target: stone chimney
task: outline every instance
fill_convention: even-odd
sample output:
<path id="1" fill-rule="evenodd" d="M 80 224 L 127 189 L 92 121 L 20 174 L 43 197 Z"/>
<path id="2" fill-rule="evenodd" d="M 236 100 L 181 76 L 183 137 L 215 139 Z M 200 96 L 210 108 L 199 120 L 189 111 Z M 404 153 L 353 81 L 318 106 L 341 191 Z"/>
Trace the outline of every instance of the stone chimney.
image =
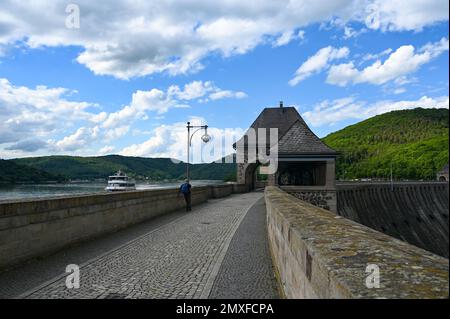
<path id="1" fill-rule="evenodd" d="M 280 101 L 279 104 L 280 112 L 283 113 L 284 113 L 283 101 Z"/>

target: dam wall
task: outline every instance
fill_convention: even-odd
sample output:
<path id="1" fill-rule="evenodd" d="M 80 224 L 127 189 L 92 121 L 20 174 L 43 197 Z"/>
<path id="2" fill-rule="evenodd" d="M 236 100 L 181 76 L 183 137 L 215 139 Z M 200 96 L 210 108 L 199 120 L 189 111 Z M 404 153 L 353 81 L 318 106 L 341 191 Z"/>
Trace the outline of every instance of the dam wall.
<path id="1" fill-rule="evenodd" d="M 449 190 L 447 182 L 396 182 L 392 186 L 388 183 L 350 183 L 337 185 L 337 214 L 379 231 L 445 257 L 449 258 Z"/>
<path id="2" fill-rule="evenodd" d="M 279 280 L 285 296 L 291 298 L 448 298 L 449 282 L 449 265 L 447 259 L 372 229 L 301 200 L 275 187 L 266 187 L 265 194 L 269 243 Z"/>
<path id="3" fill-rule="evenodd" d="M 335 213 L 337 212 L 336 188 L 319 187 L 311 186 L 279 186 L 282 190 L 290 194 L 299 199 L 307 202 L 314 205 L 331 211 Z"/>
<path id="4" fill-rule="evenodd" d="M 178 196 L 178 189 L 159 189 L 151 190 L 72 196 L 67 196 L 55 198 L 0 202 L 0 268 L 5 268 L 32 258 L 49 254 L 70 245 L 107 233 L 112 232 L 163 214 L 184 208 L 184 201 L 183 196 Z M 238 186 L 231 184 L 192 187 L 192 204 L 196 205 L 204 202 L 211 198 L 218 198 L 230 195 L 234 191 L 242 191 Z"/>

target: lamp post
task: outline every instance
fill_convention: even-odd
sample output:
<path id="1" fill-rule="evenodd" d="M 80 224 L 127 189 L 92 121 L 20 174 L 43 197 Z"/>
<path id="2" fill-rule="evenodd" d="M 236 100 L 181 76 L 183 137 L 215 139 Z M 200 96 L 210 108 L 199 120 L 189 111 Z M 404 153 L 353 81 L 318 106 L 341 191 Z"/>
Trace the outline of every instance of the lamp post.
<path id="1" fill-rule="evenodd" d="M 193 135 L 198 131 L 204 129 L 204 134 L 201 138 L 204 143 L 208 143 L 210 141 L 210 137 L 207 133 L 207 131 L 208 125 L 201 125 L 199 126 L 191 125 L 190 122 L 187 122 L 187 156 L 186 177 L 188 181 L 190 179 L 189 174 L 190 151 L 190 148 Z M 197 129 L 191 134 L 191 129 L 192 129 Z"/>

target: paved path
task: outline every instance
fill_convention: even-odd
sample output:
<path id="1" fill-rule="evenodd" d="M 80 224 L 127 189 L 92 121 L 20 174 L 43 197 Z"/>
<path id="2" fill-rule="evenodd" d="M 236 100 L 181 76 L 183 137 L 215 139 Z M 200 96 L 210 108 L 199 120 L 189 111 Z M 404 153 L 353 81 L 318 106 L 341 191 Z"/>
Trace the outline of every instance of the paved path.
<path id="1" fill-rule="evenodd" d="M 266 210 L 264 198 L 261 198 L 250 208 L 236 232 L 230 244 L 215 281 L 211 292 L 209 298 L 220 299 L 278 299 L 279 295 L 269 250 L 266 220 Z"/>
<path id="2" fill-rule="evenodd" d="M 262 197 L 262 193 L 248 193 L 217 200 L 211 200 L 205 204 L 194 207 L 193 211 L 187 214 L 178 212 L 160 217 L 144 223 L 63 251 L 13 270 L 0 273 L 0 297 L 43 298 L 205 298 L 209 297 L 215 281 L 220 279 L 223 273 L 229 272 L 226 265 L 233 266 L 228 260 L 227 250 L 235 232 L 248 212 L 250 207 Z M 80 289 L 67 289 L 65 285 L 65 266 L 71 263 L 80 265 Z M 261 287 L 272 287 L 272 279 L 266 275 L 271 264 L 262 267 L 261 280 L 269 280 L 269 284 Z M 270 296 L 274 291 L 262 294 L 259 288 L 253 297 Z M 261 233 L 266 233 L 265 229 L 261 229 Z M 233 248 L 237 244 L 233 241 Z M 218 297 L 216 292 L 213 297 Z"/>

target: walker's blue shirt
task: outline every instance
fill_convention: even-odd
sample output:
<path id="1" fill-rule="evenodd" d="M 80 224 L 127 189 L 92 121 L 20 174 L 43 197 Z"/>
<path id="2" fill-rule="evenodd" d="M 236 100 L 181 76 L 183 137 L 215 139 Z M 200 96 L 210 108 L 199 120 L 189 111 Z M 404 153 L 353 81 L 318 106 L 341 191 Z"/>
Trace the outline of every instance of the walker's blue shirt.
<path id="1" fill-rule="evenodd" d="M 191 185 L 189 183 L 185 183 L 180 186 L 180 191 L 184 194 L 188 194 L 190 193 Z"/>

